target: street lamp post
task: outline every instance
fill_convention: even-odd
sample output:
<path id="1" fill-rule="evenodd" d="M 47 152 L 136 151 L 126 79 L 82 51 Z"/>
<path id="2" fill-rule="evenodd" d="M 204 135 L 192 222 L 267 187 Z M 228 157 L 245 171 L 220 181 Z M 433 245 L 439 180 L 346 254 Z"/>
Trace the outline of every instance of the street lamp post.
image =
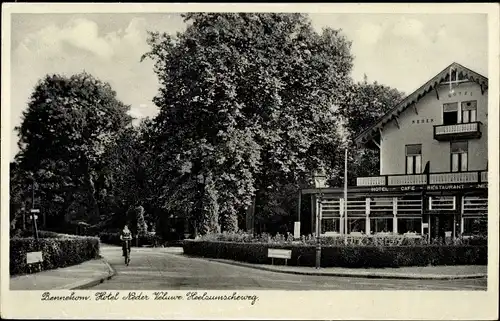
<path id="1" fill-rule="evenodd" d="M 321 170 L 314 173 L 314 180 L 315 186 L 318 191 L 318 210 L 316 214 L 316 265 L 315 263 L 316 269 L 319 269 L 321 264 L 321 241 L 320 237 L 321 231 L 321 224 L 322 202 L 323 194 L 321 188 L 325 187 L 326 177 L 322 168 Z"/>
<path id="2" fill-rule="evenodd" d="M 36 215 L 40 213 L 40 210 L 35 208 L 35 186 L 36 184 L 34 180 L 33 179 L 32 188 L 32 207 L 30 211 L 31 216 L 33 225 L 33 231 L 35 239 L 38 241 L 38 230 L 37 223 L 38 215 Z"/>
<path id="3" fill-rule="evenodd" d="M 344 178 L 344 217 L 345 221 L 344 228 L 344 241 L 347 245 L 348 225 L 348 209 L 347 188 L 348 184 L 347 180 L 348 170 L 347 172 L 348 160 L 348 150 L 346 147 L 345 152 L 345 157 Z"/>

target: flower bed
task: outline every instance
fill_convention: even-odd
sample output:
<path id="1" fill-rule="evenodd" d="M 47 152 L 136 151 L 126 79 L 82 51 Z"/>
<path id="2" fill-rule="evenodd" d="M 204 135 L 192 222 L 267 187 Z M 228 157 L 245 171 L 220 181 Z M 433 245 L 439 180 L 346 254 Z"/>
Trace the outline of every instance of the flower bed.
<path id="1" fill-rule="evenodd" d="M 487 246 L 487 238 L 483 236 L 479 236 L 466 238 L 446 239 L 437 239 L 429 240 L 423 237 L 410 237 L 403 235 L 396 234 L 396 235 L 389 234 L 387 235 L 365 235 L 357 236 L 349 235 L 345 237 L 341 235 L 335 236 L 321 237 L 320 241 L 322 245 L 329 246 L 398 246 L 435 245 L 476 245 Z M 209 234 L 196 238 L 200 241 L 219 241 L 245 243 L 287 244 L 316 245 L 317 239 L 312 235 L 304 235 L 299 239 L 295 240 L 292 234 L 284 235 L 279 234 L 272 236 L 266 233 L 254 236 L 250 234 L 241 232 L 229 233 Z"/>
<path id="2" fill-rule="evenodd" d="M 36 264 L 38 270 L 47 270 L 75 265 L 99 257 L 99 239 L 94 237 L 82 237 L 70 235 L 59 235 L 55 237 L 40 237 L 38 241 L 31 237 L 23 238 L 14 238 L 10 239 L 10 275 L 32 273 L 34 270 L 32 265 L 27 264 L 26 253 L 33 252 L 41 251 L 43 260 L 41 264 Z"/>
<path id="3" fill-rule="evenodd" d="M 395 236 L 385 236 L 383 237 L 374 237 L 348 238 L 346 245 L 344 238 L 322 238 L 321 267 L 328 267 L 371 268 L 440 265 L 487 265 L 487 247 L 484 240 L 457 240 L 452 244 L 436 243 L 428 243 L 423 239 L 406 238 Z M 288 261 L 288 265 L 301 266 L 315 266 L 315 238 L 304 238 L 299 241 L 277 237 L 241 235 L 217 234 L 219 235 L 208 235 L 195 240 L 184 240 L 183 248 L 186 255 L 233 260 L 258 264 L 270 264 L 271 260 L 267 255 L 268 248 L 287 249 L 292 250 L 292 258 Z"/>

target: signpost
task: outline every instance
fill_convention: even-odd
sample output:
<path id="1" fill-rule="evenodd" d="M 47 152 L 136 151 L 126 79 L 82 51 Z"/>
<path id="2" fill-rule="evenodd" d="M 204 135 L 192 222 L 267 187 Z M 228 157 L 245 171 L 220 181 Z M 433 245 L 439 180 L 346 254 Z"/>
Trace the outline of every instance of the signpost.
<path id="1" fill-rule="evenodd" d="M 279 249 L 268 249 L 268 257 L 272 259 L 272 265 L 274 265 L 274 258 L 285 259 L 285 265 L 287 265 L 287 260 L 292 258 L 291 257 L 292 252 L 291 250 Z"/>
<path id="2" fill-rule="evenodd" d="M 26 253 L 27 259 L 27 264 L 29 264 L 38 263 L 43 261 L 42 253 L 41 251 L 38 251 L 34 252 L 28 252 Z"/>
<path id="3" fill-rule="evenodd" d="M 40 213 L 40 210 L 34 208 L 30 210 L 32 218 L 33 223 L 35 238 L 37 241 L 38 239 L 38 234 L 37 223 L 38 215 L 36 215 L 36 213 Z"/>

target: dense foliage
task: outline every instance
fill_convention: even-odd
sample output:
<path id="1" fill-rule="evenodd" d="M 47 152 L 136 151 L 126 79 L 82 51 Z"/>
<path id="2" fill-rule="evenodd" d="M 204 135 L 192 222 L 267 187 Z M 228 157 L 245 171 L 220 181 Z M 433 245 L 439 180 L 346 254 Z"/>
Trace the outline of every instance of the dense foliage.
<path id="1" fill-rule="evenodd" d="M 15 209 L 26 207 L 26 202 L 45 211 L 48 227 L 79 220 L 96 223 L 100 220 L 99 196 L 106 193 L 106 187 L 101 182 L 106 180 L 102 175 L 103 156 L 108 146 L 115 138 L 118 133 L 130 123 L 130 118 L 126 113 L 129 107 L 116 99 L 116 94 L 107 83 L 101 82 L 85 72 L 68 77 L 57 75 L 48 75 L 36 85 L 29 101 L 27 110 L 23 112 L 22 125 L 18 127 L 20 152 L 16 156 L 15 164 L 11 168 L 13 176 L 11 194 Z M 35 194 L 34 205 L 32 198 Z"/>
<path id="2" fill-rule="evenodd" d="M 355 185 L 355 181 L 356 177 L 362 177 L 375 176 L 379 174 L 380 167 L 379 158 L 379 150 L 376 149 L 358 148 L 355 144 L 354 140 L 357 135 L 374 123 L 386 113 L 392 109 L 403 100 L 404 94 L 396 89 L 380 84 L 377 82 L 370 83 L 365 75 L 364 81 L 358 83 L 352 84 L 349 89 L 344 101 L 339 105 L 339 112 L 344 120 L 345 132 L 347 139 L 349 148 L 348 159 L 348 181 L 349 185 Z M 331 184 L 335 186 L 339 186 L 343 184 L 343 174 L 336 177 L 332 177 Z M 337 168 L 342 169 L 344 168 L 343 158 L 342 162 L 337 164 Z M 338 179 L 342 176 L 342 181 Z"/>
<path id="3" fill-rule="evenodd" d="M 35 87 L 18 131 L 20 151 L 11 165 L 11 225 L 13 229 L 21 227 L 22 215 L 32 207 L 42 208 L 48 229 L 71 232 L 83 221 L 91 225 L 85 230 L 93 235 L 103 231 L 113 233 L 127 223 L 133 232 L 148 238 L 148 229 L 157 227 L 158 236 L 190 228 L 179 222 L 187 218 L 197 234 L 233 232 L 245 226 L 245 216 L 249 210 L 254 213 L 257 231 L 286 232 L 297 215 L 298 190 L 311 185 L 311 173 L 321 167 L 325 168 L 332 184 L 341 184 L 343 177 L 343 148 L 350 146 L 356 133 L 396 104 L 402 95 L 396 90 L 376 83 L 354 83 L 350 76 L 353 63 L 349 42 L 339 30 L 327 29 L 317 33 L 307 15 L 268 13 L 192 13 L 183 15 L 188 26 L 185 31 L 176 35 L 151 31 L 148 41 L 151 50 L 142 57 L 153 61 L 161 88 L 154 100 L 160 111 L 156 118 L 143 120 L 136 126 L 132 126 L 127 106 L 118 100 L 111 86 L 84 72 L 73 76 L 47 75 Z M 356 151 L 351 147 L 349 176 L 378 174 L 378 157 L 371 151 Z"/>
<path id="4" fill-rule="evenodd" d="M 216 14 L 195 13 L 183 15 L 190 24 L 185 32 L 174 37 L 167 34 L 151 33 L 149 41 L 152 50 L 144 56 L 153 59 L 161 88 L 154 101 L 160 108 L 160 114 L 155 120 L 157 128 L 156 145 L 160 158 L 169 170 L 161 173 L 162 180 L 172 182 L 164 191 L 162 197 L 169 199 L 168 204 L 188 208 L 196 218 L 198 231 L 202 234 L 223 231 L 235 231 L 238 227 L 238 214 L 244 212 L 256 196 L 259 211 L 264 210 L 273 197 L 271 191 L 282 188 L 284 184 L 292 184 L 296 186 L 307 178 L 311 171 L 321 166 L 331 167 L 340 140 L 333 130 L 338 124 L 333 106 L 339 103 L 350 82 L 349 74 L 352 67 L 350 44 L 338 30 L 326 29 L 321 33 L 315 32 L 306 16 L 299 14 Z"/>

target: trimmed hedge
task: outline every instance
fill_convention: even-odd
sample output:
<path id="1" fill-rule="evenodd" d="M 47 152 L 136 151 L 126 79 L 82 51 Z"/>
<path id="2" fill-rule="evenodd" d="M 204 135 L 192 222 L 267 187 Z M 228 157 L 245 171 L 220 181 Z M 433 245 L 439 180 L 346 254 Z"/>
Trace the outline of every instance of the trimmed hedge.
<path id="1" fill-rule="evenodd" d="M 346 245 L 351 246 L 406 246 L 429 245 L 487 245 L 487 236 L 477 236 L 466 238 L 446 239 L 438 238 L 430 240 L 424 237 L 419 236 L 415 237 L 410 237 L 403 235 L 395 234 L 388 234 L 386 235 L 361 235 L 357 236 L 351 235 L 345 237 L 341 235 L 325 237 L 320 238 L 321 244 L 327 246 L 342 246 Z M 318 240 L 312 235 L 302 235 L 300 239 L 295 240 L 292 234 L 284 235 L 278 233 L 274 236 L 265 233 L 258 235 L 254 235 L 240 231 L 231 233 L 226 232 L 222 233 L 207 234 L 199 237 L 195 240 L 204 241 L 250 243 L 256 243 L 289 245 L 296 244 L 315 246 Z"/>
<path id="2" fill-rule="evenodd" d="M 14 238 L 10 239 L 10 275 L 33 273 L 33 266 L 27 264 L 26 257 L 26 253 L 38 251 L 42 251 L 43 262 L 38 267 L 39 270 L 46 270 L 65 267 L 82 263 L 89 260 L 99 258 L 100 243 L 98 238 L 92 237 L 83 237 L 59 235 L 59 236 L 50 238 L 46 237 L 39 238 L 38 242 L 33 238 Z"/>
<path id="3" fill-rule="evenodd" d="M 51 231 L 42 230 L 38 230 L 38 237 L 41 238 L 80 238 L 83 236 L 68 234 L 64 234 Z M 25 230 L 27 231 L 22 231 L 18 236 L 18 237 L 23 238 L 32 238 L 33 236 L 33 232 L 31 231 Z"/>
<path id="4" fill-rule="evenodd" d="M 417 245 L 414 246 L 322 246 L 321 267 L 328 267 L 371 268 L 440 265 L 487 265 L 487 247 L 471 245 Z M 271 264 L 271 259 L 267 257 L 268 248 L 285 249 L 292 250 L 292 256 L 288 264 L 294 266 L 307 266 L 311 267 L 315 265 L 316 246 L 299 244 L 295 245 L 255 243 L 227 242 L 187 240 L 183 244 L 184 254 L 194 256 L 223 259 L 259 264 Z"/>

